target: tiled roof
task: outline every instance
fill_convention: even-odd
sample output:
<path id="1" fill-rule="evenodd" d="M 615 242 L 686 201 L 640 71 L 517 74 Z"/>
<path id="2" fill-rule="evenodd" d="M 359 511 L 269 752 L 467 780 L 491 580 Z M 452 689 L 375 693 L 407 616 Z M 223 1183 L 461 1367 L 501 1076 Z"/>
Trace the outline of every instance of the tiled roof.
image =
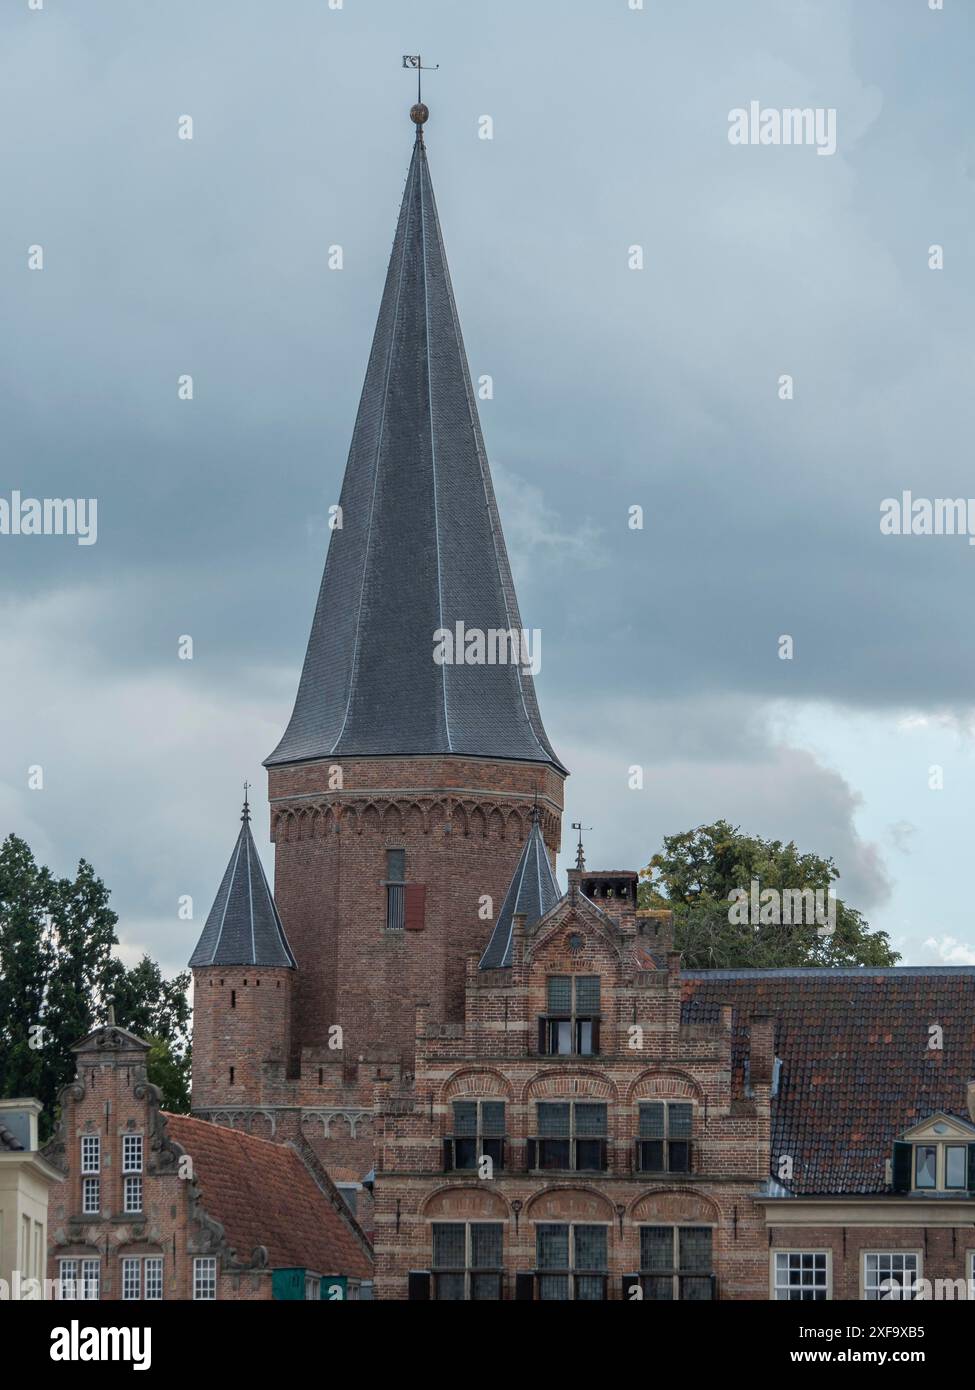
<path id="1" fill-rule="evenodd" d="M 965 1112 L 967 1082 L 975 1077 L 975 967 L 902 968 L 727 971 L 685 971 L 682 977 L 684 1023 L 716 1022 L 721 1005 L 734 1006 L 734 1083 L 740 1093 L 744 1085 L 749 1016 L 765 1015 L 775 1019 L 775 1052 L 782 1062 L 777 1093 L 772 1102 L 772 1167 L 775 1174 L 778 1156 L 792 1155 L 795 1177 L 786 1185 L 796 1194 L 859 1194 L 885 1191 L 885 1160 L 891 1157 L 893 1142 L 902 1132 L 940 1110 Z M 929 1049 L 929 1027 L 936 1023 L 943 1029 L 943 1049 Z"/>
<path id="2" fill-rule="evenodd" d="M 235 1249 L 237 1259 L 246 1263 L 258 1245 L 268 1248 L 270 1268 L 301 1268 L 323 1275 L 348 1275 L 365 1279 L 372 1278 L 372 1261 L 353 1225 L 346 1204 L 322 1171 L 321 1185 L 298 1152 L 289 1145 L 277 1144 L 201 1120 L 163 1112 L 168 1134 L 191 1156 L 204 1211 L 223 1226 L 227 1243 Z"/>
<path id="3" fill-rule="evenodd" d="M 454 298 L 424 144 L 416 138 L 340 497 L 343 525 L 333 530 L 294 709 L 284 737 L 266 761 L 269 766 L 330 756 L 456 754 L 559 764 L 542 727 L 531 674 L 522 660 L 497 660 L 496 648 L 474 665 L 460 659 L 440 665 L 434 659 L 435 631 L 515 632 L 522 628 Z"/>
<path id="4" fill-rule="evenodd" d="M 515 915 L 524 915 L 526 927 L 531 926 L 555 906 L 562 896 L 553 872 L 537 817 L 533 821 L 510 885 L 502 904 L 491 936 L 479 964 L 480 969 L 510 968 L 512 955 L 512 934 Z"/>
<path id="5" fill-rule="evenodd" d="M 244 965 L 271 967 L 295 967 L 295 961 L 288 942 L 250 830 L 249 815 L 245 804 L 240 833 L 198 943 L 189 961 L 190 967 Z"/>

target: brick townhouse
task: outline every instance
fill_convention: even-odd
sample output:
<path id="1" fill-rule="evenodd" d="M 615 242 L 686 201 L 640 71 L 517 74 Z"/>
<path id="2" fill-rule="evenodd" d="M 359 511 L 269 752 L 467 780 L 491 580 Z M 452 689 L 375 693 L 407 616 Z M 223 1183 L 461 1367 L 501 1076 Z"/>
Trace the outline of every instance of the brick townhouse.
<path id="1" fill-rule="evenodd" d="M 563 895 L 554 878 L 567 773 L 543 727 L 530 668 L 503 640 L 523 631 L 455 303 L 425 149 L 426 106 L 416 105 L 413 148 L 353 435 L 293 712 L 267 767 L 276 881 L 272 897 L 250 832 L 248 810 L 191 964 L 194 972 L 193 1111 L 198 1120 L 316 1153 L 376 1239 L 379 1293 L 394 1299 L 751 1299 L 873 1296 L 885 1282 L 965 1275 L 971 1268 L 975 971 L 681 972 L 665 915 L 637 913 L 635 872 L 588 873 L 580 860 Z"/>
<path id="2" fill-rule="evenodd" d="M 51 1195 L 47 1276 L 62 1299 L 185 1300 L 301 1298 L 356 1299 L 372 1278 L 371 1246 L 314 1154 L 159 1109 L 159 1091 L 146 1080 L 147 1043 L 113 1023 L 97 1029 L 74 1047 L 78 1075 L 62 1092 L 60 1122 L 44 1157 L 64 1178 Z"/>
<path id="3" fill-rule="evenodd" d="M 853 1299 L 895 1295 L 916 1281 L 975 1279 L 975 1082 L 971 1081 L 975 969 L 684 972 L 670 948 L 670 914 L 635 911 L 636 873 L 570 871 L 568 895 L 559 895 L 540 836 L 533 832 L 484 956 L 470 959 L 465 1024 L 439 1024 L 418 1012 L 416 1086 L 409 1097 L 382 1090 L 376 1240 L 378 1294 L 383 1298 L 565 1300 Z"/>

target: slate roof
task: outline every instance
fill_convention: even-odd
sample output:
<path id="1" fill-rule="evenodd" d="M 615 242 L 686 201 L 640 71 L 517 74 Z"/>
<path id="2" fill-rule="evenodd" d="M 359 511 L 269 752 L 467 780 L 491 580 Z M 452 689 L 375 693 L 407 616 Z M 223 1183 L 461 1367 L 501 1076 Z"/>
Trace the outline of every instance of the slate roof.
<path id="1" fill-rule="evenodd" d="M 552 869 L 538 820 L 534 818 L 511 883 L 502 904 L 491 937 L 479 963 L 479 969 L 509 968 L 511 964 L 513 923 L 516 915 L 525 914 L 527 927 L 536 922 L 556 905 L 562 895 Z"/>
<path id="2" fill-rule="evenodd" d="M 433 755 L 449 753 L 549 763 L 564 772 L 544 733 L 530 672 L 520 664 L 436 664 L 433 633 L 439 629 L 521 630 L 521 621 L 472 388 L 422 136 L 417 133 L 340 497 L 342 528 L 333 530 L 294 709 L 286 732 L 265 765 L 351 755 Z"/>
<path id="3" fill-rule="evenodd" d="M 733 1084 L 740 1095 L 744 1088 L 749 1016 L 764 1015 L 775 1018 L 775 1054 L 782 1060 L 778 1091 L 772 1102 L 772 1159 L 787 1153 L 794 1158 L 794 1180 L 786 1184 L 794 1194 L 851 1195 L 885 1191 L 885 1160 L 891 1157 L 893 1141 L 904 1131 L 938 1111 L 965 1112 L 966 1083 L 975 1077 L 975 966 L 923 968 L 687 971 L 682 974 L 683 1023 L 716 1023 L 721 1005 L 734 1007 Z M 941 1052 L 927 1048 L 931 1023 L 942 1025 L 945 1043 Z"/>
<path id="4" fill-rule="evenodd" d="M 190 967 L 244 965 L 268 967 L 296 967 L 296 962 L 289 945 L 250 830 L 249 813 L 245 804 L 240 833 L 198 943 L 189 961 Z"/>
<path id="5" fill-rule="evenodd" d="M 372 1262 L 365 1239 L 352 1222 L 345 1202 L 326 1176 L 317 1179 L 295 1149 L 190 1117 L 163 1112 L 167 1133 L 193 1158 L 193 1171 L 200 1187 L 203 1210 L 222 1225 L 226 1239 L 240 1261 L 247 1264 L 257 1246 L 267 1247 L 270 1268 L 301 1268 L 323 1275 L 348 1275 L 364 1279 L 372 1278 Z"/>

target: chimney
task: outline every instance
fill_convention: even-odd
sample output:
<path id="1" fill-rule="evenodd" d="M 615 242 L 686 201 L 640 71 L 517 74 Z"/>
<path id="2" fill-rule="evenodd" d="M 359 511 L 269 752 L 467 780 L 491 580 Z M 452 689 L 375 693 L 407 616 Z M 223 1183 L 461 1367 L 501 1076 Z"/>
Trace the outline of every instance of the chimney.
<path id="1" fill-rule="evenodd" d="M 621 930 L 632 934 L 636 934 L 636 921 L 638 874 L 634 871 L 600 871 L 583 869 L 569 871 L 570 882 L 576 881 L 583 894 L 605 913 L 613 919 Z"/>
<path id="2" fill-rule="evenodd" d="M 652 953 L 667 955 L 674 951 L 673 912 L 667 909 L 637 910 L 636 917 L 636 930 L 640 945 Z"/>
<path id="3" fill-rule="evenodd" d="M 749 1051 L 749 1080 L 752 1085 L 772 1085 L 774 1062 L 774 1020 L 771 1016 L 757 1015 L 749 1019 L 750 1046 Z"/>

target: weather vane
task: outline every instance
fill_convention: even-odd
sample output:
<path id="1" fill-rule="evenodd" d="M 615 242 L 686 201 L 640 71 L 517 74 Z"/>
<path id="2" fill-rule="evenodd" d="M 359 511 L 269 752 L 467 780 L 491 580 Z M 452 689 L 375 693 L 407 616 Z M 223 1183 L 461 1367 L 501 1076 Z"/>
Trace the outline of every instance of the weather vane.
<path id="1" fill-rule="evenodd" d="M 438 70 L 439 64 L 425 67 L 422 63 L 421 55 L 403 55 L 402 62 L 403 67 L 411 70 L 415 70 L 417 74 L 417 103 L 411 111 L 411 117 L 418 126 L 422 125 L 429 114 L 422 102 L 421 75 L 423 70 Z"/>
<path id="2" fill-rule="evenodd" d="M 581 822 L 573 822 L 570 827 L 579 831 L 577 853 L 576 868 L 582 871 L 585 867 L 585 862 L 582 837 L 583 830 L 591 830 L 593 827 L 584 827 Z"/>

